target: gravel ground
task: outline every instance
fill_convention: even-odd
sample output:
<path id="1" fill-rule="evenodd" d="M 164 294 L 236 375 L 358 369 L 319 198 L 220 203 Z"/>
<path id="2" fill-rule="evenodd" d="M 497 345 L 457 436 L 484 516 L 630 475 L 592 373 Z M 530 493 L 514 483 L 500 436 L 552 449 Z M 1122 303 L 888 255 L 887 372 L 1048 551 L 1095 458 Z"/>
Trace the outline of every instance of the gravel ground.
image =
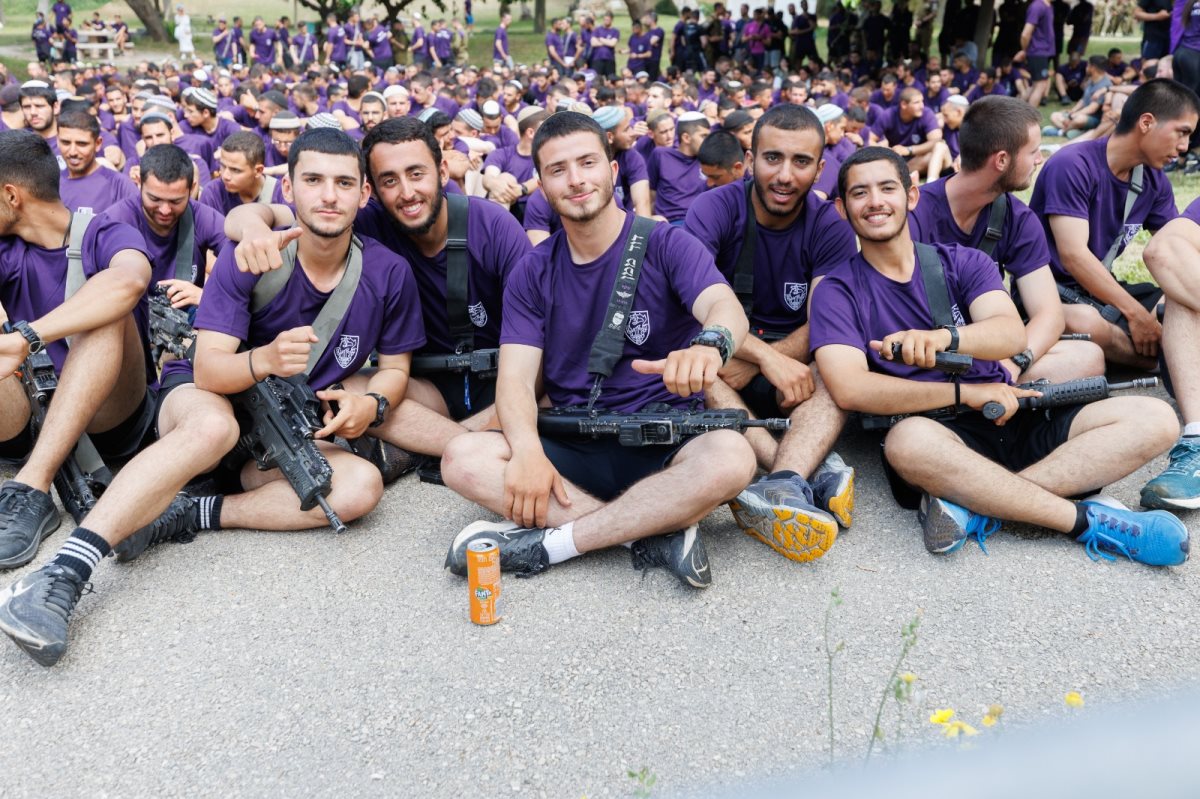
<path id="1" fill-rule="evenodd" d="M 713 795 L 752 780 L 796 777 L 825 763 L 828 741 L 823 621 L 831 590 L 838 587 L 845 603 L 833 612 L 832 637 L 846 646 L 834 665 L 836 740 L 839 757 L 860 758 L 868 740 L 874 708 L 900 646 L 899 628 L 920 612 L 920 639 L 905 668 L 920 675 L 903 742 L 909 748 L 938 740 L 926 709 L 951 706 L 976 727 L 988 704 L 1004 704 L 1003 728 L 1058 718 L 1066 691 L 1081 690 L 1091 709 L 1192 679 L 1200 672 L 1200 605 L 1194 564 L 1160 571 L 1129 562 L 1093 562 L 1069 539 L 1026 531 L 992 537 L 987 557 L 973 543 L 948 558 L 925 554 L 913 513 L 898 509 L 887 492 L 873 438 L 850 432 L 838 448 L 858 470 L 856 522 L 823 560 L 805 565 L 789 562 L 738 530 L 723 507 L 702 524 L 716 580 L 708 591 L 686 590 L 665 572 L 635 573 L 624 549 L 581 558 L 528 581 L 504 578 L 505 619 L 489 629 L 468 622 L 466 582 L 440 569 L 450 538 L 479 512 L 448 490 L 406 478 L 389 489 L 380 507 L 340 538 L 327 531 L 289 534 L 230 531 L 202 535 L 190 546 L 166 545 L 130 565 L 102 563 L 73 620 L 70 651 L 55 669 L 42 669 L 6 641 L 0 648 L 0 767 L 6 796 L 76 795 L 371 796 L 630 796 L 637 786 L 625 771 L 646 766 L 657 778 L 653 795 Z M 1160 459 L 1110 490 L 1132 506 L 1140 486 L 1166 463 Z M 65 540 L 67 524 L 45 543 L 35 566 Z M 896 730 L 890 701 L 884 727 Z M 974 739 L 982 747 L 998 727 Z"/>

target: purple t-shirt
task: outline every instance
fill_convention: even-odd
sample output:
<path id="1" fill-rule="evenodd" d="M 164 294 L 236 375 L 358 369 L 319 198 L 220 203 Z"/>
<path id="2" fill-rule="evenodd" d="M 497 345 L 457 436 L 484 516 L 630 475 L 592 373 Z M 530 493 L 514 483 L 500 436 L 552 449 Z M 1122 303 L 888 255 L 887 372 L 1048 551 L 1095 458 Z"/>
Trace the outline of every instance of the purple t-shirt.
<path id="1" fill-rule="evenodd" d="M 470 198 L 467 237 L 469 286 L 468 299 L 470 317 L 476 327 L 475 344 L 477 349 L 497 347 L 500 340 L 504 284 L 511 270 L 530 249 L 528 239 L 512 214 L 496 204 L 481 198 Z M 373 198 L 359 213 L 355 221 L 355 231 L 375 239 L 411 263 L 420 294 L 424 319 L 424 329 L 430 352 L 445 353 L 454 351 L 454 339 L 450 336 L 446 302 L 447 259 L 444 249 L 432 258 L 424 256 L 408 236 L 401 231 L 390 214 Z"/>
<path id="2" fill-rule="evenodd" d="M 650 36 L 647 34 L 631 34 L 629 38 L 629 47 L 631 55 L 627 63 L 628 68 L 635 74 L 640 71 L 645 71 L 650 59 L 647 58 L 634 58 L 632 54 L 641 53 L 648 53 L 651 51 L 650 44 Z"/>
<path id="3" fill-rule="evenodd" d="M 137 230 L 145 240 L 146 250 L 153 271 L 148 289 L 153 290 L 158 282 L 175 278 L 175 266 L 179 227 L 175 226 L 166 236 L 161 236 L 152 230 L 142 208 L 140 197 L 136 196 L 107 209 L 104 216 L 129 225 Z M 200 286 L 204 285 L 207 252 L 217 253 L 227 240 L 224 234 L 224 217 L 213 209 L 193 201 L 189 201 L 193 214 L 194 245 L 191 260 L 192 282 Z"/>
<path id="4" fill-rule="evenodd" d="M 534 167 L 532 156 L 521 155 L 517 150 L 516 146 L 495 149 L 486 156 L 483 166 L 485 171 L 488 167 L 495 166 L 503 173 L 511 174 L 518 182 L 526 182 L 534 175 Z M 517 200 L 518 204 L 524 204 L 528 198 L 524 197 Z"/>
<path id="5" fill-rule="evenodd" d="M 379 62 L 385 62 L 390 63 L 393 59 L 393 53 L 390 42 L 390 34 L 388 28 L 381 24 L 377 24 L 367 36 L 367 40 L 371 47 L 373 60 Z"/>
<path id="6" fill-rule="evenodd" d="M 924 101 L 925 107 L 930 109 L 936 113 L 939 111 L 950 95 L 945 87 L 941 87 L 936 95 L 930 95 L 927 89 L 924 93 Z"/>
<path id="7" fill-rule="evenodd" d="M 302 30 L 291 38 L 291 42 L 295 50 L 299 64 L 312 63 L 318 61 L 317 48 L 317 38 L 306 30 Z"/>
<path id="8" fill-rule="evenodd" d="M 825 164 L 817 180 L 813 185 L 813 189 L 822 192 L 831 200 L 837 196 L 837 177 L 841 163 L 849 157 L 857 148 L 850 139 L 844 137 L 835 145 L 831 146 L 827 145 L 824 149 Z"/>
<path id="9" fill-rule="evenodd" d="M 452 55 L 452 32 L 448 29 L 443 28 L 436 33 L 433 37 L 432 47 L 439 60 L 444 64 L 450 63 Z"/>
<path id="10" fill-rule="evenodd" d="M 325 352 L 309 374 L 308 383 L 315 389 L 321 390 L 360 371 L 373 350 L 387 356 L 411 352 L 424 346 L 419 297 L 411 269 L 405 260 L 373 240 L 362 238 L 364 270 L 349 307 L 335 331 Z M 259 276 L 237 270 L 232 247 L 226 247 L 216 261 L 196 316 L 194 327 L 234 336 L 252 348 L 269 344 L 284 330 L 312 324 L 332 292 L 320 292 L 308 279 L 299 260 L 286 285 L 264 308 L 251 313 L 251 296 Z"/>
<path id="11" fill-rule="evenodd" d="M 698 158 L 685 156 L 674 148 L 657 147 L 651 153 L 647 161 L 647 174 L 651 188 L 655 190 L 654 213 L 660 215 L 673 222 L 683 220 L 692 201 L 706 190 L 706 181 L 700 170 Z"/>
<path id="12" fill-rule="evenodd" d="M 346 31 L 342 26 L 338 25 L 328 29 L 326 33 L 326 41 L 332 45 L 330 56 L 330 60 L 336 63 L 345 62 L 347 53 L 346 36 Z"/>
<path id="13" fill-rule="evenodd" d="M 1143 188 L 1122 228 L 1122 220 L 1129 182 L 1118 180 L 1108 167 L 1106 156 L 1107 136 L 1065 148 L 1047 161 L 1037 179 L 1029 205 L 1042 223 L 1051 251 L 1051 262 L 1057 281 L 1074 286 L 1076 282 L 1063 265 L 1048 220 L 1055 214 L 1088 220 L 1089 226 L 1088 250 L 1098 259 L 1103 259 L 1118 234 L 1123 234 L 1118 256 L 1143 227 L 1156 230 L 1178 215 L 1171 184 L 1160 169 L 1144 167 Z"/>
<path id="14" fill-rule="evenodd" d="M 753 329 L 787 335 L 808 322 L 807 300 L 812 282 L 853 256 L 857 250 L 855 235 L 847 222 L 839 216 L 833 203 L 821 199 L 811 192 L 805 198 L 803 210 L 790 227 L 775 231 L 756 223 L 756 242 L 754 262 L 754 289 L 750 321 Z M 703 193 L 694 200 L 688 212 L 685 227 L 713 254 L 718 270 L 732 283 L 742 245 L 747 213 L 746 186 L 753 184 L 738 181 Z"/>
<path id="15" fill-rule="evenodd" d="M 79 178 L 71 178 L 65 169 L 60 173 L 60 196 L 64 205 L 73 211 L 81 207 L 91 207 L 98 213 L 127 198 L 138 198 L 138 188 L 128 177 L 114 170 L 100 165 L 96 170 L 89 175 Z"/>
<path id="16" fill-rule="evenodd" d="M 592 48 L 591 58 L 595 60 L 615 60 L 615 52 L 613 47 L 604 45 L 597 45 Z M 593 38 L 598 37 L 606 39 L 615 37 L 619 40 L 620 34 L 616 28 L 602 27 L 596 27 L 592 34 Z"/>
<path id="17" fill-rule="evenodd" d="M 235 34 L 231 32 L 222 39 L 214 44 L 215 52 L 218 58 L 225 59 L 233 59 L 236 54 Z M 212 32 L 212 36 L 218 36 L 225 32 L 218 28 L 214 28 Z M 230 31 L 227 27 L 226 31 Z"/>
<path id="18" fill-rule="evenodd" d="M 202 128 L 193 127 L 184 120 L 178 123 L 183 133 L 208 138 L 211 142 L 214 149 L 219 148 L 221 143 L 230 135 L 240 131 L 241 127 L 234 121 L 225 117 L 218 117 L 216 126 L 213 132 L 209 133 Z"/>
<path id="19" fill-rule="evenodd" d="M 924 143 L 931 132 L 940 128 L 936 115 L 928 108 L 923 108 L 921 116 L 906 122 L 902 120 L 899 107 L 885 110 L 874 126 L 875 133 L 888 141 L 889 146 L 902 145 L 908 146 Z"/>
<path id="20" fill-rule="evenodd" d="M 1025 203 L 1009 193 L 1006 213 L 1001 230 L 1001 235 L 991 257 L 1015 278 L 1020 278 L 1050 264 L 1050 253 L 1044 232 L 1038 219 Z M 990 206 L 986 206 L 979 214 L 971 231 L 963 231 L 954 220 L 946 194 L 946 182 L 952 178 L 944 178 L 921 186 L 919 203 L 909 216 L 909 227 L 913 240 L 928 243 L 955 244 L 978 249 L 983 241 L 988 226 Z"/>
<path id="21" fill-rule="evenodd" d="M 199 203 L 214 209 L 224 216 L 228 214 L 231 210 L 243 204 L 241 198 L 236 194 L 232 194 L 226 190 L 222 180 L 213 180 L 202 192 Z M 271 203 L 288 205 L 283 196 L 281 179 L 276 178 L 276 183 L 271 198 Z"/>
<path id="22" fill-rule="evenodd" d="M 954 71 L 950 84 L 952 88 L 957 88 L 961 94 L 966 94 L 977 83 L 979 75 L 979 70 L 970 67 L 966 73 L 956 70 Z"/>
<path id="23" fill-rule="evenodd" d="M 64 300 L 67 272 L 67 246 L 47 249 L 31 244 L 16 236 L 0 236 L 0 303 L 11 320 L 36 320 L 61 305 Z M 146 243 L 134 228 L 98 215 L 90 223 L 82 241 L 82 257 L 84 273 L 88 278 L 108 267 L 112 259 L 123 250 L 134 250 L 146 254 Z M 60 340 L 47 345 L 47 351 L 60 373 L 68 353 L 66 341 Z M 135 310 L 135 318 L 144 334 L 146 315 L 144 298 Z"/>
<path id="24" fill-rule="evenodd" d="M 960 155 L 961 149 L 959 143 L 959 135 L 960 129 L 954 129 L 947 126 L 943 128 L 943 140 L 950 152 L 952 159 L 956 158 Z"/>
<path id="25" fill-rule="evenodd" d="M 1028 25 L 1033 25 L 1033 30 L 1029 44 L 1026 50 L 1027 55 L 1038 57 L 1053 57 L 1056 53 L 1056 47 L 1053 22 L 1053 12 L 1050 3 L 1039 0 L 1034 0 L 1029 4 L 1024 22 Z"/>
<path id="26" fill-rule="evenodd" d="M 255 63 L 270 65 L 275 61 L 275 46 L 277 38 L 275 30 L 267 27 L 260 31 L 252 29 L 248 35 L 252 46 Z"/>
<path id="27" fill-rule="evenodd" d="M 588 354 L 597 331 L 601 328 L 634 215 L 628 213 L 622 231 L 605 254 L 591 263 L 577 264 L 572 261 L 564 230 L 555 233 L 526 256 L 515 268 L 505 288 L 502 344 L 520 344 L 543 349 L 543 376 L 546 395 L 555 406 L 586 405 L 593 380 L 587 371 Z M 680 407 L 699 397 L 683 398 L 668 393 L 660 376 L 636 373 L 631 365 L 633 359 L 659 360 L 672 351 L 686 347 L 701 328 L 690 309 L 700 294 L 712 285 L 724 283 L 707 250 L 687 232 L 659 223 L 649 237 L 641 275 L 630 315 L 622 357 L 605 383 L 597 406 L 620 411 L 634 411 L 658 402 Z"/>
<path id="28" fill-rule="evenodd" d="M 500 61 L 511 55 L 509 44 L 507 29 L 498 25 L 495 32 L 493 50 L 493 60 Z M 501 49 L 504 51 L 502 56 Z"/>
<path id="29" fill-rule="evenodd" d="M 498 149 L 510 147 L 515 148 L 520 140 L 519 135 L 506 125 L 502 124 L 496 134 L 491 134 L 480 132 L 478 137 L 485 141 L 490 142 Z"/>
<path id="30" fill-rule="evenodd" d="M 619 205 L 626 210 L 634 210 L 631 189 L 633 185 L 649 179 L 645 160 L 638 151 L 631 149 L 616 152 L 615 159 L 618 165 L 617 181 L 614 190 Z"/>
<path id="31" fill-rule="evenodd" d="M 810 328 L 810 346 L 814 352 L 826 345 L 846 345 L 865 352 L 871 370 L 902 378 L 934 382 L 947 382 L 948 377 L 944 372 L 907 365 L 900 361 L 888 361 L 870 348 L 869 342 L 899 331 L 911 329 L 927 330 L 936 328 L 930 311 L 919 266 L 915 263 L 910 279 L 902 283 L 881 274 L 858 252 L 849 260 L 830 272 L 815 290 Z M 934 245 L 941 259 L 951 303 L 951 313 L 957 325 L 971 324 L 969 306 L 976 298 L 990 291 L 1005 291 L 999 271 L 989 257 L 976 250 L 960 246 Z M 1008 372 L 997 362 L 977 359 L 961 379 L 967 383 L 991 383 L 1010 382 Z"/>
<path id="32" fill-rule="evenodd" d="M 561 218 L 550 206 L 548 200 L 539 186 L 529 197 L 525 210 L 523 220 L 523 226 L 526 231 L 542 231 L 551 234 L 561 229 Z"/>
<path id="33" fill-rule="evenodd" d="M 870 103 L 885 109 L 898 107 L 900 103 L 901 91 L 899 87 L 896 88 L 890 101 L 885 98 L 881 89 L 878 89 L 872 92 L 869 98 Z"/>

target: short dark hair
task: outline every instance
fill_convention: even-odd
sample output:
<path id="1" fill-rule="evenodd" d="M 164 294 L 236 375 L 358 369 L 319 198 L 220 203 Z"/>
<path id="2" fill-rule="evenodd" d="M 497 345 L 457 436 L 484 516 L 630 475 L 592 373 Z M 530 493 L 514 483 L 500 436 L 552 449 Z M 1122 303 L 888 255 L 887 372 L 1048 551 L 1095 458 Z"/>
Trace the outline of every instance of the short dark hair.
<path id="1" fill-rule="evenodd" d="M 140 161 L 140 173 L 143 181 L 152 176 L 166 184 L 174 183 L 182 179 L 186 180 L 189 191 L 192 187 L 194 180 L 193 162 L 188 154 L 181 148 L 173 144 L 159 144 L 147 149 Z"/>
<path id="2" fill-rule="evenodd" d="M 59 115 L 57 122 L 58 128 L 65 128 L 75 130 L 82 130 L 88 132 L 95 141 L 101 137 L 101 129 L 97 117 L 85 111 L 71 111 L 71 112 Z"/>
<path id="3" fill-rule="evenodd" d="M 424 143 L 432 157 L 435 170 L 440 168 L 443 158 L 440 145 L 430 128 L 415 117 L 404 116 L 385 120 L 373 128 L 364 138 L 361 145 L 365 161 L 368 180 L 374 185 L 374 177 L 371 171 L 371 162 L 370 157 L 373 150 L 378 144 L 398 144 L 416 141 Z"/>
<path id="4" fill-rule="evenodd" d="M 814 112 L 809 108 L 793 104 L 783 104 L 768 109 L 757 121 L 753 131 L 751 143 L 751 151 L 757 155 L 760 131 L 768 127 L 789 131 L 813 130 L 820 140 L 820 147 L 824 149 L 824 126 Z"/>
<path id="5" fill-rule="evenodd" d="M 355 99 L 363 95 L 370 87 L 370 83 L 369 79 L 361 75 L 351 75 L 347 80 L 347 93 L 350 98 Z"/>
<path id="6" fill-rule="evenodd" d="M 265 163 L 265 143 L 261 137 L 251 131 L 239 131 L 229 135 L 221 144 L 221 150 L 225 152 L 242 154 L 252 167 Z M 295 150 L 294 143 L 291 150 Z"/>
<path id="7" fill-rule="evenodd" d="M 539 125 L 547 119 L 549 115 L 548 112 L 543 109 L 524 116 L 518 123 L 518 133 L 523 138 L 528 131 L 532 128 L 536 129 Z"/>
<path id="8" fill-rule="evenodd" d="M 693 136 L 698 130 L 711 128 L 711 124 L 707 118 L 700 118 L 698 119 L 692 119 L 682 122 L 677 122 L 676 127 L 677 136 L 681 138 L 684 135 Z"/>
<path id="9" fill-rule="evenodd" d="M 48 86 L 43 87 L 39 86 L 22 86 L 19 90 L 19 94 L 22 99 L 39 97 L 45 100 L 49 105 L 53 106 L 58 100 L 57 94 L 53 89 Z"/>
<path id="10" fill-rule="evenodd" d="M 1153 115 L 1157 121 L 1174 121 L 1187 114 L 1200 115 L 1200 99 L 1192 89 L 1183 84 L 1172 79 L 1156 78 L 1141 85 L 1130 95 L 1123 108 L 1114 132 L 1117 135 L 1127 134 L 1133 131 L 1140 116 L 1147 113 Z"/>
<path id="11" fill-rule="evenodd" d="M 589 115 L 573 112 L 565 112 L 549 116 L 537 130 L 532 143 L 532 156 L 535 168 L 540 171 L 540 149 L 548 141 L 582 132 L 595 134 L 607 159 L 612 161 L 612 154 L 606 133 Z"/>
<path id="12" fill-rule="evenodd" d="M 292 179 L 300 155 L 306 152 L 314 152 L 327 155 L 353 157 L 357 165 L 360 181 L 365 174 L 364 152 L 357 142 L 342 130 L 331 128 L 312 128 L 302 133 L 291 146 L 288 158 L 288 176 Z"/>
<path id="13" fill-rule="evenodd" d="M 0 131 L 0 185 L 10 183 L 21 187 L 37 200 L 48 202 L 60 200 L 59 187 L 60 172 L 56 158 L 45 139 L 32 131 L 21 129 Z"/>
<path id="14" fill-rule="evenodd" d="M 993 154 L 1003 151 L 1014 154 L 1028 143 L 1030 126 L 1040 126 L 1041 118 L 1039 113 L 1025 102 L 1012 97 L 989 95 L 977 100 L 968 107 L 962 120 L 959 135 L 962 168 L 966 173 L 980 169 Z"/>
<path id="15" fill-rule="evenodd" d="M 1106 57 L 1098 55 L 1094 55 L 1088 58 L 1088 65 L 1102 72 L 1106 70 L 1108 65 L 1108 60 Z"/>
<path id="16" fill-rule="evenodd" d="M 891 162 L 896 171 L 902 185 L 906 192 L 912 188 L 912 180 L 907 162 L 897 153 L 889 148 L 878 146 L 869 146 L 860 149 L 851 154 L 841 165 L 838 172 L 837 180 L 838 196 L 845 198 L 849 170 L 855 166 L 882 160 Z"/>
<path id="17" fill-rule="evenodd" d="M 700 148 L 698 154 L 699 161 L 702 165 L 719 167 L 725 169 L 733 169 L 736 164 L 744 159 L 745 154 L 736 136 L 728 131 L 720 130 L 713 133 L 705 139 Z"/>

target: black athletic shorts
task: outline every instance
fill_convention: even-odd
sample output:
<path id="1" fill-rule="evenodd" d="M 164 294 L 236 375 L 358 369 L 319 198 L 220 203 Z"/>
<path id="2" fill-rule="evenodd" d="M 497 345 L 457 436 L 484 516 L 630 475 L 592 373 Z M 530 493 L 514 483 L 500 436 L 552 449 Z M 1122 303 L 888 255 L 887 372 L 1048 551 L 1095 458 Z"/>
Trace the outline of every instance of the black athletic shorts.
<path id="1" fill-rule="evenodd" d="M 1018 472 L 1040 461 L 1068 440 L 1071 424 L 1084 405 L 1071 405 L 1043 410 L 1020 410 L 1003 426 L 999 426 L 979 413 L 965 413 L 953 419 L 939 420 L 941 424 L 956 434 L 970 449 L 1013 472 Z M 903 480 L 888 462 L 885 442 L 881 451 L 885 472 L 897 502 L 907 508 L 916 509 L 922 491 Z"/>
<path id="2" fill-rule="evenodd" d="M 774 418 L 786 418 L 790 415 L 781 409 L 778 403 L 778 391 L 764 375 L 758 374 L 737 393 L 754 416 L 759 419 Z"/>
<path id="3" fill-rule="evenodd" d="M 485 409 L 495 403 L 496 376 L 482 377 L 465 372 L 436 372 L 417 376 L 432 383 L 442 396 L 453 420 L 460 421 Z"/>
<path id="4" fill-rule="evenodd" d="M 656 445 L 640 447 L 623 447 L 615 437 L 575 439 L 542 437 L 541 441 L 545 454 L 563 478 L 604 502 L 612 501 L 635 483 L 666 468 L 679 450 L 690 438 L 676 445 Z"/>
<path id="5" fill-rule="evenodd" d="M 140 404 L 128 418 L 108 431 L 90 434 L 91 440 L 101 457 L 107 462 L 128 460 L 145 446 L 153 442 L 153 425 L 156 409 L 156 393 L 148 388 Z M 0 462 L 11 463 L 22 463 L 32 450 L 34 442 L 31 429 L 28 424 L 19 434 L 8 441 L 0 442 Z"/>
<path id="6" fill-rule="evenodd" d="M 1161 301 L 1163 297 L 1163 291 L 1153 283 L 1143 283 L 1131 284 L 1117 280 L 1120 287 L 1136 300 L 1148 311 L 1153 310 Z M 1013 291 L 1012 296 L 1015 304 L 1023 320 L 1028 321 L 1028 316 L 1022 303 L 1019 291 Z M 1128 321 L 1123 317 L 1116 323 L 1127 335 L 1129 332 Z M 1070 287 L 1085 297 L 1092 297 L 1082 287 L 1076 284 Z"/>
<path id="7" fill-rule="evenodd" d="M 1038 56 L 1026 55 L 1026 65 L 1031 76 L 1031 80 L 1035 82 L 1049 79 L 1049 69 L 1050 57 L 1046 56 Z"/>

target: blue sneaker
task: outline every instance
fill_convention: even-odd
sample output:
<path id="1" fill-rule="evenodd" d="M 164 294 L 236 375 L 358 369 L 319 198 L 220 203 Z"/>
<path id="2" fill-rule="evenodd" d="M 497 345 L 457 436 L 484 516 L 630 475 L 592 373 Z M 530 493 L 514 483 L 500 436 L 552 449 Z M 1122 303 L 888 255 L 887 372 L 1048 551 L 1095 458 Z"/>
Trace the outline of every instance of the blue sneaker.
<path id="1" fill-rule="evenodd" d="M 1088 528 L 1076 541 L 1085 544 L 1087 553 L 1094 561 L 1100 558 L 1115 560 L 1115 555 L 1119 554 L 1148 565 L 1163 566 L 1180 565 L 1187 560 L 1189 552 L 1189 535 L 1186 526 L 1168 511 L 1157 510 L 1137 512 L 1131 510 L 1115 499 L 1105 496 L 1098 496 L 1080 503 L 1087 508 Z"/>
<path id="2" fill-rule="evenodd" d="M 918 511 L 918 519 L 922 527 L 926 550 L 932 554 L 947 554 L 961 548 L 968 538 L 975 537 L 983 551 L 987 555 L 985 540 L 1000 529 L 1001 524 L 999 520 L 981 515 L 943 499 L 924 493 Z"/>
<path id="3" fill-rule="evenodd" d="M 811 483 L 815 504 L 835 517 L 842 528 L 849 528 L 852 523 L 852 514 L 855 500 L 854 487 L 855 470 L 845 464 L 841 457 L 835 452 L 831 452 L 814 473 Z"/>
<path id="4" fill-rule="evenodd" d="M 799 562 L 807 562 L 820 557 L 831 548 L 838 534 L 838 522 L 833 516 L 815 505 L 812 489 L 804 478 L 796 476 L 776 479 L 763 478 L 749 485 L 729 505 L 737 524 L 749 535 L 758 539 L 786 558 Z"/>
<path id="5" fill-rule="evenodd" d="M 1200 438 L 1191 437 L 1180 439 L 1170 452 L 1168 468 L 1146 484 L 1141 493 L 1141 503 L 1143 507 L 1159 509 L 1200 509 Z"/>

